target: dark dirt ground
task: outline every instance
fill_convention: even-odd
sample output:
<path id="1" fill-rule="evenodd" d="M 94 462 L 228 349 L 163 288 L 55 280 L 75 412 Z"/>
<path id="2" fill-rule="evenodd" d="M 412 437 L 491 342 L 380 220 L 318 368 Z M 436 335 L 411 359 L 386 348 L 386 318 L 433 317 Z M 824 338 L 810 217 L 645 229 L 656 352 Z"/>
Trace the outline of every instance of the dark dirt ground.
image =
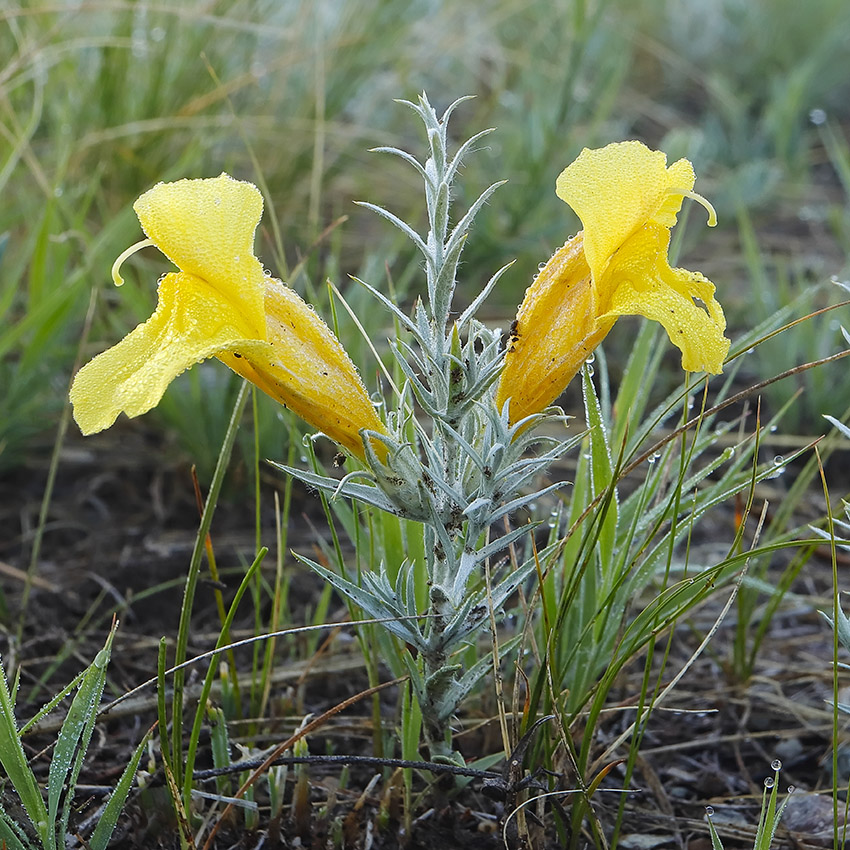
<path id="1" fill-rule="evenodd" d="M 143 424 L 125 424 L 93 440 L 71 434 L 64 448 L 20 645 L 11 640 L 20 618 L 23 582 L 18 571 L 27 569 L 48 463 L 26 465 L 0 479 L 0 566 L 4 605 L 0 646 L 7 670 L 21 662 L 19 721 L 30 718 L 38 706 L 89 662 L 103 642 L 115 607 L 122 611 L 107 686 L 114 698 L 155 674 L 159 637 L 176 635 L 184 577 L 199 520 L 188 467 Z M 751 846 L 764 782 L 774 758 L 782 761 L 781 787 L 797 787 L 776 840 L 785 848 L 832 845 L 831 756 L 832 634 L 817 612 L 831 607 L 832 577 L 828 549 L 811 557 L 771 625 L 754 674 L 746 684 L 734 681 L 728 664 L 735 625 L 734 606 L 711 641 L 648 724 L 625 806 L 620 844 L 628 850 L 665 846 L 710 850 L 704 807 L 711 806 L 727 848 Z M 239 819 L 223 827 L 216 848 L 305 847 L 400 847 L 400 794 L 396 772 L 354 764 L 343 786 L 340 765 L 314 764 L 307 770 L 306 805 L 293 807 L 290 780 L 279 842 L 261 807 L 260 830 L 247 830 Z M 316 715 L 369 686 L 351 631 L 343 629 L 315 657 L 307 658 L 304 642 L 280 643 L 269 716 L 262 721 L 257 747 L 269 747 L 290 735 L 308 711 Z M 503 848 L 500 831 L 505 808 L 487 797 L 477 779 L 462 788 L 444 776 L 419 800 L 408 848 Z M 99 724 L 83 772 L 77 823 L 84 824 L 126 763 L 130 752 L 155 718 L 155 691 L 150 689 Z M 178 847 L 177 836 L 161 778 L 154 772 L 144 791 L 134 793 L 118 829 L 115 846 L 130 848 Z M 212 535 L 219 567 L 244 569 L 254 555 L 253 501 L 232 492 L 216 513 Z M 365 700 L 333 718 L 310 738 L 310 753 L 373 755 L 371 705 Z M 663 684 L 685 665 L 715 620 L 731 589 L 723 588 L 676 630 Z M 459 721 L 467 733 L 458 738 L 468 759 L 501 751 L 493 699 L 488 689 Z M 643 665 L 637 662 L 612 693 L 616 702 L 597 732 L 599 754 L 633 719 Z M 212 589 L 206 581 L 198 592 L 190 655 L 210 649 L 219 633 Z M 309 553 L 319 526 L 317 501 L 297 492 L 289 547 Z M 290 560 L 292 622 L 299 623 L 317 598 L 319 583 Z M 23 743 L 44 776 L 49 761 L 40 752 L 55 736 L 49 721 Z M 538 847 L 561 847 L 552 808 L 539 808 L 542 828 L 531 827 Z M 594 796 L 594 810 L 609 836 L 622 795 L 608 791 Z M 732 506 L 704 529 L 704 545 L 732 539 L 734 521 Z M 756 509 L 764 498 L 780 499 L 793 471 L 757 493 Z M 380 702 L 390 725 L 396 709 L 397 691 L 388 690 Z M 822 495 L 813 492 L 804 522 L 822 513 Z M 615 765 L 602 787 L 622 788 L 622 765 Z M 263 541 L 275 540 L 271 510 L 264 518 Z M 273 505 L 274 476 L 269 472 L 262 504 Z M 234 723 L 231 739 L 247 741 L 246 726 Z M 831 473 L 846 481 L 846 459 L 839 459 Z M 329 619 L 344 620 L 345 608 L 336 602 Z M 250 633 L 250 623 L 238 622 L 235 637 Z M 205 747 L 199 768 L 210 766 Z M 15 803 L 6 788 L 4 806 Z M 265 565 L 272 569 L 274 550 Z"/>

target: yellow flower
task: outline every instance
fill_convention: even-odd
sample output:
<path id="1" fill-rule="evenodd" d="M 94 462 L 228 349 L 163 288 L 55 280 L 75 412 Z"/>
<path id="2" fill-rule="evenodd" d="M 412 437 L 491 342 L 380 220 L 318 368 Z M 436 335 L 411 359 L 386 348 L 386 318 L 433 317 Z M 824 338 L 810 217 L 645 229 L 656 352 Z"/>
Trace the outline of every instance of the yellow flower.
<path id="1" fill-rule="evenodd" d="M 708 202 L 693 192 L 695 177 L 691 163 L 684 158 L 667 167 L 665 153 L 650 150 L 638 141 L 628 141 L 596 150 L 585 149 L 557 178 L 557 195 L 576 211 L 584 228 L 554 254 L 528 289 L 513 326 L 495 402 L 501 407 L 509 398 L 512 423 L 543 409 L 554 401 L 621 315 L 641 315 L 660 322 L 682 354 L 682 369 L 720 373 L 730 344 L 724 335 L 726 323 L 722 308 L 714 297 L 714 285 L 699 273 L 670 267 L 667 256 L 671 232 L 685 196 L 702 202 L 710 212 L 709 224 L 715 224 L 714 212 Z"/>
<path id="2" fill-rule="evenodd" d="M 292 289 L 267 275 L 253 252 L 254 234 L 262 213 L 262 198 L 256 187 L 223 174 L 218 178 L 159 184 L 136 200 L 134 207 L 148 239 L 123 254 L 112 270 L 116 284 L 122 283 L 117 270 L 121 260 L 140 247 L 154 243 L 181 270 L 160 280 L 156 312 L 116 345 L 96 357 L 79 371 L 70 390 L 75 419 L 85 435 L 110 427 L 121 411 L 134 418 L 156 406 L 171 381 L 194 363 L 215 356 L 361 459 L 366 455 L 358 432 L 363 428 L 385 433 L 354 365 L 330 329 Z"/>

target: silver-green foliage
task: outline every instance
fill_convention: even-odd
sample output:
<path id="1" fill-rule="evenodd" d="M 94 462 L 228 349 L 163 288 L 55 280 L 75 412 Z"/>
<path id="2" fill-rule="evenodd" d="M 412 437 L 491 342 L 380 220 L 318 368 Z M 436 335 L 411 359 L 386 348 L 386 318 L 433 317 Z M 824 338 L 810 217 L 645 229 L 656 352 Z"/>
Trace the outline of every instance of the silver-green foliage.
<path id="1" fill-rule="evenodd" d="M 398 148 L 379 148 L 405 160 L 417 170 L 424 183 L 429 229 L 424 237 L 393 213 L 372 204 L 366 205 L 404 232 L 422 253 L 425 271 L 425 298 L 417 298 L 411 318 L 390 299 L 364 283 L 405 333 L 390 348 L 403 383 L 388 417 L 389 435 L 363 432 L 368 469 L 354 471 L 341 480 L 285 466 L 280 468 L 337 499 L 345 497 L 420 525 L 422 561 L 408 559 L 401 564 L 379 563 L 375 572 L 363 572 L 358 582 L 345 578 L 308 559 L 303 560 L 373 618 L 394 618 L 386 627 L 415 651 L 403 653 L 432 746 L 439 748 L 456 708 L 492 663 L 486 658 L 465 671 L 453 656 L 487 626 L 492 611 L 497 611 L 537 566 L 532 555 L 515 564 L 505 557 L 488 585 L 483 581 L 484 565 L 526 536 L 532 525 L 521 525 L 496 536 L 497 523 L 561 486 L 560 482 L 539 487 L 541 473 L 581 441 L 580 435 L 564 439 L 543 434 L 537 427 L 545 421 L 563 424 L 561 411 L 547 411 L 510 424 L 507 409 L 497 410 L 491 390 L 502 366 L 501 332 L 479 323 L 474 315 L 506 269 L 496 272 L 473 303 L 452 322 L 451 315 L 460 257 L 475 216 L 500 184 L 491 184 L 452 225 L 450 214 L 452 186 L 464 157 L 489 130 L 473 135 L 450 158 L 446 128 L 457 101 L 439 118 L 423 94 L 416 104 L 408 103 L 425 125 L 430 155 L 424 164 Z M 423 569 L 427 578 L 428 607 L 425 621 L 418 619 L 417 576 Z M 414 412 L 414 403 L 426 415 L 420 419 Z"/>

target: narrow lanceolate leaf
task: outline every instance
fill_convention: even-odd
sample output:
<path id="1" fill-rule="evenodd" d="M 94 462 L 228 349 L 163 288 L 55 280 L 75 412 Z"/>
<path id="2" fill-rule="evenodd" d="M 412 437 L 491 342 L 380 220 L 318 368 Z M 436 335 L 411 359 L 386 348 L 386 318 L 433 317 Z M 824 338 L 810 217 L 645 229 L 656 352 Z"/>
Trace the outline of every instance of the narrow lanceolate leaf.
<path id="1" fill-rule="evenodd" d="M 382 146 L 370 149 L 370 152 L 391 154 L 400 157 L 416 169 L 422 177 L 425 182 L 432 186 L 433 184 L 425 169 L 414 156 L 405 151 L 395 147 L 389 146 Z"/>
<path id="2" fill-rule="evenodd" d="M 371 210 L 389 221 L 407 235 L 409 239 L 413 242 L 424 256 L 429 260 L 430 254 L 428 247 L 419 235 L 407 224 L 394 214 L 379 206 L 368 202 L 355 202 L 359 205 Z"/>
<path id="3" fill-rule="evenodd" d="M 51 762 L 48 779 L 48 822 L 52 833 L 56 832 L 56 818 L 59 804 L 64 800 L 58 833 L 61 837 L 66 834 L 75 787 L 92 734 L 104 686 L 114 633 L 114 628 L 109 634 L 103 649 L 99 652 L 86 672 L 60 731 Z"/>
<path id="4" fill-rule="evenodd" d="M 361 279 L 356 277 L 351 277 L 355 282 L 363 286 L 387 308 L 395 318 L 397 318 L 404 327 L 415 334 L 417 331 L 417 327 L 408 317 L 405 313 L 401 310 L 388 298 L 384 294 Z"/>
<path id="5" fill-rule="evenodd" d="M 0 762 L 8 779 L 20 798 L 28 816 L 43 842 L 47 847 L 47 811 L 34 776 L 30 768 L 19 738 L 13 703 L 2 664 L 0 664 Z"/>
<path id="6" fill-rule="evenodd" d="M 398 509 L 377 487 L 349 482 L 344 482 L 341 487 L 338 479 L 318 475 L 309 471 L 296 468 L 271 461 L 271 465 L 281 470 L 311 486 L 326 492 L 340 496 L 349 497 L 396 515 Z"/>
<path id="7" fill-rule="evenodd" d="M 363 609 L 370 616 L 377 619 L 390 618 L 400 618 L 395 621 L 390 620 L 382 625 L 402 639 L 416 646 L 420 644 L 420 636 L 417 631 L 415 625 L 401 619 L 405 615 L 399 607 L 390 605 L 383 599 L 378 599 L 375 595 L 326 569 L 314 561 L 301 555 L 295 554 L 298 560 L 307 565 L 321 577 Z"/>
<path id="8" fill-rule="evenodd" d="M 130 761 L 122 774 L 99 819 L 94 832 L 88 842 L 89 850 L 106 850 L 120 815 L 133 784 L 140 760 L 146 748 L 153 730 L 151 729 L 145 735 L 135 750 Z"/>
<path id="9" fill-rule="evenodd" d="M 461 702 L 487 673 L 493 669 L 493 658 L 489 655 L 485 655 L 470 668 L 454 685 L 455 693 L 453 694 L 455 706 Z M 504 658 L 518 646 L 522 639 L 522 635 L 517 635 L 504 643 L 499 649 L 500 660 Z M 454 710 L 454 706 L 449 706 L 449 714 Z"/>
<path id="10" fill-rule="evenodd" d="M 31 846 L 25 834 L 19 825 L 0 807 L 0 845 L 8 850 L 32 850 Z"/>
<path id="11" fill-rule="evenodd" d="M 495 273 L 469 306 L 461 315 L 457 322 L 457 326 L 459 330 L 463 330 L 466 324 L 476 315 L 478 310 L 492 291 L 496 284 L 505 272 L 513 265 L 515 261 L 511 261 L 502 267 Z"/>
<path id="12" fill-rule="evenodd" d="M 849 427 L 834 417 L 830 415 L 824 415 L 825 420 L 826 419 L 846 437 L 850 440 L 850 427 Z"/>
<path id="13" fill-rule="evenodd" d="M 589 369 L 585 367 L 582 371 L 582 386 L 589 434 L 591 454 L 591 478 L 594 495 L 598 496 L 610 487 L 612 491 L 598 536 L 601 564 L 606 565 L 614 564 L 618 511 L 617 493 L 613 480 L 613 467 L 608 442 L 608 435 L 602 412 Z"/>

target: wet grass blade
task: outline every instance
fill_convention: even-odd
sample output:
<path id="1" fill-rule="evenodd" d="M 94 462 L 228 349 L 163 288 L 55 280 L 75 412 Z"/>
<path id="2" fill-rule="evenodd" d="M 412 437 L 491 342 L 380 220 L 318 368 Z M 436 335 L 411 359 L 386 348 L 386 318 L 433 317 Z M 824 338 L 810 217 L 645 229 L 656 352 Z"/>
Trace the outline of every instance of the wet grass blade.
<path id="1" fill-rule="evenodd" d="M 89 850 L 106 850 L 115 828 L 119 816 L 124 807 L 135 778 L 139 763 L 154 729 L 150 729 L 145 735 L 135 750 L 130 761 L 122 774 L 99 819 L 94 832 L 88 842 Z"/>

